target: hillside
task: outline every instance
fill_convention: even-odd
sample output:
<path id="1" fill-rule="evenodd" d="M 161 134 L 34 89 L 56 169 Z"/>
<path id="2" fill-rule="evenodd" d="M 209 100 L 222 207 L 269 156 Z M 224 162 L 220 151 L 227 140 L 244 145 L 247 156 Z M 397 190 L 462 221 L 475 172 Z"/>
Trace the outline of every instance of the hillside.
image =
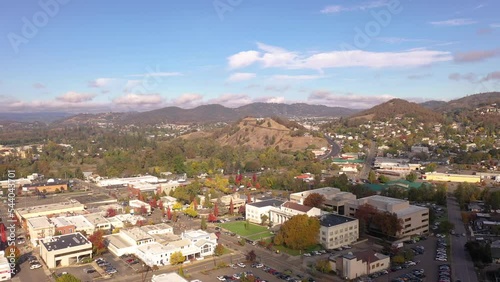
<path id="1" fill-rule="evenodd" d="M 385 120 L 397 117 L 412 117 L 419 121 L 424 122 L 441 122 L 443 118 L 442 118 L 441 114 L 435 112 L 431 110 L 427 109 L 416 103 L 409 102 L 405 100 L 399 99 L 393 99 L 389 101 L 378 105 L 367 110 L 360 112 L 350 118 L 353 119 L 381 120 Z"/>
<path id="2" fill-rule="evenodd" d="M 208 136 L 205 132 L 202 134 L 198 132 L 182 136 L 186 139 L 203 138 L 211 138 L 216 139 L 221 145 L 238 146 L 247 146 L 256 149 L 279 146 L 280 149 L 301 150 L 306 148 L 311 145 L 315 145 L 317 148 L 324 147 L 328 145 L 325 138 L 307 136 L 303 136 L 304 130 L 298 126 L 294 126 L 290 123 L 289 127 L 285 126 L 284 120 L 278 120 L 280 123 L 273 119 L 269 118 L 256 118 L 248 117 L 243 119 L 239 122 L 233 125 L 217 131 Z"/>
<path id="3" fill-rule="evenodd" d="M 430 100 L 432 101 L 428 101 L 418 104 L 425 108 L 432 110 L 435 110 L 446 105 L 448 103 L 444 101 Z"/>
<path id="4" fill-rule="evenodd" d="M 486 93 L 480 93 L 463 97 L 458 99 L 452 100 L 441 106 L 435 109 L 437 110 L 445 112 L 453 111 L 459 109 L 474 109 L 474 108 L 493 104 L 494 103 L 500 104 L 500 92 L 488 92 Z"/>

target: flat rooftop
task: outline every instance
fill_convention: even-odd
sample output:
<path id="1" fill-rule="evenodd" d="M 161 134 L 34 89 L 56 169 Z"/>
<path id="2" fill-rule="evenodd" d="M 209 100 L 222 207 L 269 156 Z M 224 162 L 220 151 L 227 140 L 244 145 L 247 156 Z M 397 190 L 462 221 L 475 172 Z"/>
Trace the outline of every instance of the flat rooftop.
<path id="1" fill-rule="evenodd" d="M 408 202 L 408 201 L 400 199 L 388 197 L 377 195 L 372 195 L 374 196 L 370 196 L 363 198 L 359 199 L 362 200 L 367 200 L 380 202 L 388 204 L 394 204 Z"/>
<path id="2" fill-rule="evenodd" d="M 413 205 L 410 205 L 410 206 L 406 208 L 395 212 L 396 214 L 399 218 L 414 214 L 415 213 L 420 212 L 424 212 L 429 210 L 428 208 L 424 207 L 417 206 Z"/>
<path id="3" fill-rule="evenodd" d="M 90 213 L 92 214 L 87 214 L 83 215 L 89 222 L 95 225 L 102 224 L 106 224 L 110 223 L 106 218 L 99 213 Z"/>
<path id="4" fill-rule="evenodd" d="M 97 204 L 101 204 L 116 203 L 117 201 L 118 200 L 107 195 L 101 194 L 97 194 L 95 195 L 85 195 L 72 197 L 72 199 L 73 199 L 85 205 Z"/>
<path id="5" fill-rule="evenodd" d="M 37 217 L 28 219 L 27 222 L 29 223 L 26 223 L 34 229 L 38 229 L 41 228 L 48 227 L 52 224 L 46 216 L 40 216 L 42 217 Z"/>
<path id="6" fill-rule="evenodd" d="M 325 227 L 329 227 L 334 226 L 353 221 L 357 220 L 354 218 L 349 217 L 336 214 L 325 214 L 327 215 L 322 215 L 320 218 L 320 225 Z"/>
<path id="7" fill-rule="evenodd" d="M 84 211 L 84 205 L 77 201 L 72 200 L 74 201 L 65 202 L 50 204 L 35 206 L 23 208 L 18 208 L 17 207 L 16 212 L 23 217 L 30 214 L 41 213 L 50 213 L 54 212 L 55 213 L 59 211 L 70 209 L 80 210 Z"/>
<path id="8" fill-rule="evenodd" d="M 260 207 L 271 206 L 277 207 L 281 206 L 284 202 L 276 199 L 271 199 L 269 200 L 265 200 L 257 202 L 252 203 L 248 203 L 247 205 L 260 208 Z"/>
<path id="9" fill-rule="evenodd" d="M 75 233 L 57 236 L 50 238 L 42 240 L 42 243 L 48 251 L 54 251 L 68 248 L 72 247 L 81 246 L 89 244 L 91 248 L 92 244 L 79 232 Z"/>
<path id="10" fill-rule="evenodd" d="M 131 238 L 136 241 L 140 241 L 154 239 L 153 237 L 146 232 L 141 229 L 137 227 L 134 228 L 121 230 L 120 232 L 122 232 Z"/>

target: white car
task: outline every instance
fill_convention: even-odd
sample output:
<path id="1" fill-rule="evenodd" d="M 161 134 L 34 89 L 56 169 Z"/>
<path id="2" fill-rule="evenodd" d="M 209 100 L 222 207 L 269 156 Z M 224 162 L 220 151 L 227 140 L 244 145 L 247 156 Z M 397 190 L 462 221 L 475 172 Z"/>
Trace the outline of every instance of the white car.
<path id="1" fill-rule="evenodd" d="M 307 257 L 311 257 L 311 254 L 309 253 L 304 253 L 303 255 Z"/>
<path id="2" fill-rule="evenodd" d="M 343 249 L 349 249 L 353 248 L 349 245 L 345 245 L 347 246 L 343 246 Z"/>
<path id="3" fill-rule="evenodd" d="M 238 267 L 234 264 L 230 264 L 229 267 L 233 268 L 233 269 Z"/>
<path id="4" fill-rule="evenodd" d="M 41 264 L 32 264 L 30 267 L 31 270 L 40 268 L 41 266 Z"/>
<path id="5" fill-rule="evenodd" d="M 407 264 L 409 266 L 415 266 L 416 264 L 416 263 L 412 261 L 408 261 Z"/>
<path id="6" fill-rule="evenodd" d="M 258 264 L 254 267 L 258 268 L 262 268 L 264 265 L 261 263 Z"/>
<path id="7" fill-rule="evenodd" d="M 217 276 L 217 279 L 220 281 L 226 281 L 225 277 L 221 276 Z"/>
<path id="8" fill-rule="evenodd" d="M 245 264 L 240 262 L 241 263 L 237 263 L 238 266 L 242 268 L 246 267 L 246 265 Z"/>

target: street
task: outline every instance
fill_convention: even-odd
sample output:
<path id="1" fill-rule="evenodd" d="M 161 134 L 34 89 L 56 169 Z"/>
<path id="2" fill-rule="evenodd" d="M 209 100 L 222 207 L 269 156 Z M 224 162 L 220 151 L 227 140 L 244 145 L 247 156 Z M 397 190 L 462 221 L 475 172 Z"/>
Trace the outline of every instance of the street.
<path id="1" fill-rule="evenodd" d="M 375 141 L 371 141 L 369 150 L 366 156 L 365 163 L 360 173 L 359 174 L 359 178 L 362 179 L 367 179 L 372 166 L 372 164 L 376 156 L 377 152 L 376 143 Z"/>
<path id="2" fill-rule="evenodd" d="M 451 249 L 452 269 L 453 277 L 457 280 L 472 282 L 477 282 L 478 280 L 473 264 L 468 253 L 466 252 L 464 247 L 467 241 L 467 237 L 461 236 L 459 237 L 451 236 Z M 461 218 L 461 213 L 460 208 L 457 202 L 454 197 L 449 196 L 447 199 L 448 214 L 448 218 L 450 222 L 454 224 L 455 228 L 455 232 L 459 234 L 467 233 Z"/>

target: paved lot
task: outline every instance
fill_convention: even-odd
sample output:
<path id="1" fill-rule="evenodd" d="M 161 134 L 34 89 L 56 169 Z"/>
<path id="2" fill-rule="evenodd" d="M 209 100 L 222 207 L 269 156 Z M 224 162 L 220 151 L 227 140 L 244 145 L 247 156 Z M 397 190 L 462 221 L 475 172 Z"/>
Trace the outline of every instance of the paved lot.
<path id="1" fill-rule="evenodd" d="M 405 244 L 404 249 L 408 249 L 415 246 L 419 245 L 424 246 L 425 250 L 424 254 L 415 256 L 414 261 L 421 261 L 415 266 L 414 266 L 394 272 L 391 272 L 387 275 L 382 276 L 374 280 L 376 281 L 385 282 L 396 278 L 404 274 L 412 272 L 415 269 L 424 269 L 426 277 L 424 281 L 435 282 L 438 278 L 438 265 L 449 263 L 450 262 L 441 262 L 435 261 L 435 254 L 436 250 L 437 238 L 435 237 L 428 237 L 428 239 L 424 241 L 417 242 L 416 244 Z"/>

